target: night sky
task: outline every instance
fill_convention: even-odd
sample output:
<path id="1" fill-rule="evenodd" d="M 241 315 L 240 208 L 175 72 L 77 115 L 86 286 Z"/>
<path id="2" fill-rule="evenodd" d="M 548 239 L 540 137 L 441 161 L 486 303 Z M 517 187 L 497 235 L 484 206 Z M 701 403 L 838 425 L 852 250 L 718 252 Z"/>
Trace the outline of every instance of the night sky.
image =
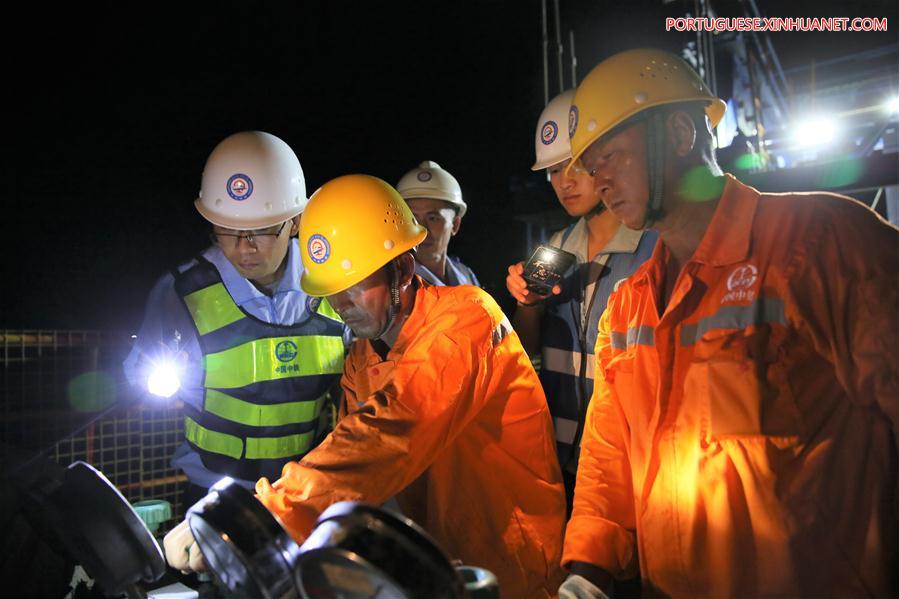
<path id="1" fill-rule="evenodd" d="M 504 2 L 377 2 L 207 3 L 200 9 L 188 1 L 165 11 L 153 3 L 120 3 L 66 12 L 44 7 L 5 21 L 7 120 L 7 188 L 3 231 L 6 265 L 0 327 L 137 330 L 148 290 L 159 275 L 207 246 L 207 226 L 193 207 L 205 158 L 219 140 L 239 130 L 262 129 L 283 138 L 296 152 L 306 174 L 308 194 L 335 176 L 357 171 L 378 176 L 392 183 L 425 158 L 438 162 L 459 180 L 470 209 L 450 251 L 472 266 L 494 296 L 508 307 L 504 284 L 505 266 L 524 257 L 524 225 L 510 217 L 509 182 L 540 181 L 543 174 L 531 174 L 534 127 L 543 104 L 540 1 L 520 0 Z M 575 30 L 579 80 L 602 58 L 622 49 L 649 45 L 677 51 L 688 34 L 664 32 L 664 16 L 679 16 L 694 3 L 561 1 L 563 32 Z M 891 33 L 779 34 L 772 38 L 785 66 L 897 42 L 897 1 L 841 3 L 758 1 L 766 16 L 887 16 Z M 739 6 L 735 0 L 713 3 L 725 15 Z M 547 183 L 545 208 L 557 203 Z M 566 87 L 571 85 L 566 57 Z"/>

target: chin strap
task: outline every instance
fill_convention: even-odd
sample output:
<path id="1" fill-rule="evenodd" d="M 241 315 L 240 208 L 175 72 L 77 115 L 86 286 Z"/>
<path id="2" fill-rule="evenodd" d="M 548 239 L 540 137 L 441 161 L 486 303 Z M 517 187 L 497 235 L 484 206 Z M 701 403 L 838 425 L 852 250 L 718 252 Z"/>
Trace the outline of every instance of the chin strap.
<path id="1" fill-rule="evenodd" d="M 662 207 L 662 202 L 664 171 L 665 131 L 663 112 L 654 112 L 646 122 L 647 167 L 649 183 L 649 200 L 642 228 L 646 228 L 665 217 Z"/>
<path id="2" fill-rule="evenodd" d="M 585 220 L 589 220 L 594 217 L 603 213 L 606 209 L 604 202 L 600 199 L 595 206 L 584 215 Z"/>
<path id="3" fill-rule="evenodd" d="M 390 269 L 388 274 L 390 289 L 390 304 L 388 308 L 387 320 L 382 330 L 372 339 L 379 339 L 390 330 L 396 320 L 400 306 L 399 274 L 395 259 L 390 264 Z"/>

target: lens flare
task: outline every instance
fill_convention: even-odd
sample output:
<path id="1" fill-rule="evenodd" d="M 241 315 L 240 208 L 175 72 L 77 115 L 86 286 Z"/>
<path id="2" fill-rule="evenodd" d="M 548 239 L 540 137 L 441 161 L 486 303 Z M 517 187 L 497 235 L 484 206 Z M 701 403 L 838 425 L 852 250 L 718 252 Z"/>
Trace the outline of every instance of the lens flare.
<path id="1" fill-rule="evenodd" d="M 180 378 L 177 369 L 171 364 L 164 363 L 156 366 L 148 378 L 147 383 L 147 388 L 150 393 L 159 397 L 168 398 L 174 395 L 180 388 Z"/>

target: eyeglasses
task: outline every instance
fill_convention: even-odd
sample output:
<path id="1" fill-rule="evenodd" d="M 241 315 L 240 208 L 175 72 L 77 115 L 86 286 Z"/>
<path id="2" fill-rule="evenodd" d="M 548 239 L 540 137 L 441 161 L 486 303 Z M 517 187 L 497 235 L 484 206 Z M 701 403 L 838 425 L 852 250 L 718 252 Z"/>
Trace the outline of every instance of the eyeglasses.
<path id="1" fill-rule="evenodd" d="M 284 228 L 289 221 L 285 221 L 275 230 L 274 226 L 269 228 L 251 231 L 244 233 L 224 233 L 213 231 L 210 234 L 211 240 L 218 245 L 225 247 L 238 247 L 241 238 L 245 238 L 250 246 L 257 249 L 261 246 L 267 246 L 272 244 L 281 234 Z"/>
<path id="2" fill-rule="evenodd" d="M 570 170 L 572 174 L 578 174 L 585 173 L 593 177 L 595 170 L 589 170 L 585 167 L 580 158 L 579 158 L 571 165 Z M 568 168 L 569 163 L 572 163 L 570 158 L 562 162 L 547 168 L 547 171 L 550 176 L 560 174 Z"/>

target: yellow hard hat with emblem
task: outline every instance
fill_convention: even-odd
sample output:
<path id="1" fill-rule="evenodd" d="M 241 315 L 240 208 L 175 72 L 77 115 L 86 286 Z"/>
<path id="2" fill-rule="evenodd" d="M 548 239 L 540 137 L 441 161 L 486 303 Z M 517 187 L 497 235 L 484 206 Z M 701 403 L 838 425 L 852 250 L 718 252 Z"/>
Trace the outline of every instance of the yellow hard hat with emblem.
<path id="1" fill-rule="evenodd" d="M 593 142 L 630 118 L 650 108 L 674 103 L 694 101 L 706 103 L 705 110 L 714 128 L 724 115 L 726 104 L 712 94 L 702 79 L 683 59 L 664 51 L 655 49 L 633 49 L 614 55 L 597 65 L 577 87 L 569 114 L 569 134 L 571 138 L 572 162 L 576 161 Z"/>
<path id="2" fill-rule="evenodd" d="M 423 241 L 428 233 L 415 219 L 410 209 L 398 192 L 385 181 L 368 175 L 354 174 L 339 177 L 325 184 L 312 195 L 304 211 L 299 232 L 299 239 L 304 270 L 301 279 L 301 287 L 309 295 L 322 297 L 335 294 L 360 282 L 396 257 L 413 248 Z"/>

